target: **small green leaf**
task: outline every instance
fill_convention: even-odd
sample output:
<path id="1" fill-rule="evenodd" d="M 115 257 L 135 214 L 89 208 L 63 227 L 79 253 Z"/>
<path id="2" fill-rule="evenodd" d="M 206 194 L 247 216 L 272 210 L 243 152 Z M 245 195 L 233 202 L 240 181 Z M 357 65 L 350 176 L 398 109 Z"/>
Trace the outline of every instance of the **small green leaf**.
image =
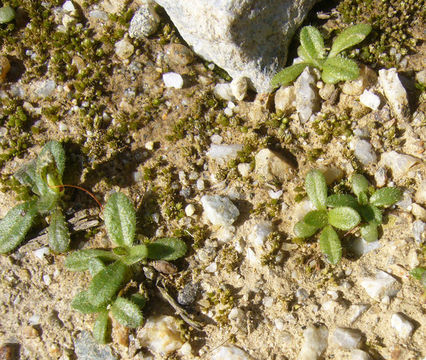
<path id="1" fill-rule="evenodd" d="M 50 161 L 50 154 L 53 158 L 55 167 L 61 179 L 63 175 L 65 167 L 65 152 L 62 146 L 59 142 L 55 141 L 48 141 L 43 147 L 37 159 L 37 168 L 40 166 L 44 166 L 44 161 Z"/>
<path id="2" fill-rule="evenodd" d="M 132 294 L 130 297 L 130 300 L 140 308 L 138 309 L 141 309 L 146 305 L 147 299 L 143 294 L 137 293 L 136 294 Z"/>
<path id="3" fill-rule="evenodd" d="M 132 246 L 134 247 L 129 248 L 129 254 L 122 258 L 122 261 L 128 265 L 131 265 L 147 258 L 148 256 L 148 249 L 146 245 L 142 244 L 143 245 Z"/>
<path id="4" fill-rule="evenodd" d="M 364 192 L 365 194 L 368 190 L 369 184 L 368 180 L 362 175 L 360 174 L 355 174 L 351 176 L 350 180 L 352 189 L 355 195 L 358 197 L 360 193 Z"/>
<path id="5" fill-rule="evenodd" d="M 321 75 L 323 81 L 326 83 L 334 84 L 340 81 L 349 81 L 357 79 L 359 76 L 359 69 L 357 63 L 353 60 L 341 57 L 330 57 L 332 58 L 327 58 L 323 65 L 323 71 Z"/>
<path id="6" fill-rule="evenodd" d="M 309 198 L 318 210 L 326 210 L 327 191 L 327 187 L 325 178 L 323 174 L 318 170 L 314 169 L 309 172 L 306 177 L 305 184 L 306 191 Z"/>
<path id="7" fill-rule="evenodd" d="M 323 38 L 321 34 L 315 27 L 311 26 L 306 26 L 301 29 L 300 35 L 300 40 L 302 48 L 303 57 L 305 61 L 314 63 L 315 65 L 317 59 L 321 59 L 324 58 L 324 51 L 325 51 Z"/>
<path id="8" fill-rule="evenodd" d="M 327 225 L 328 223 L 328 218 L 327 211 L 325 210 L 313 210 L 315 211 L 311 211 L 306 214 L 303 220 L 307 225 L 313 226 L 317 229 L 321 228 Z"/>
<path id="9" fill-rule="evenodd" d="M 420 281 L 422 279 L 422 275 L 426 272 L 426 269 L 422 267 L 416 267 L 410 271 L 410 275 L 416 279 Z"/>
<path id="10" fill-rule="evenodd" d="M 91 275 L 93 277 L 102 270 L 103 270 L 107 267 L 106 266 L 100 258 L 94 257 L 95 258 L 90 258 L 88 261 L 88 268 Z"/>
<path id="11" fill-rule="evenodd" d="M 403 193 L 402 192 L 399 188 L 391 187 L 386 187 L 388 188 L 383 188 L 378 190 L 371 196 L 370 201 L 371 204 L 377 206 L 390 206 L 394 204 L 399 201 L 402 197 Z"/>
<path id="12" fill-rule="evenodd" d="M 340 240 L 337 234 L 332 227 L 328 224 L 323 230 L 320 235 L 320 239 L 319 242 L 321 251 L 326 255 L 329 262 L 334 265 L 338 263 L 341 258 L 342 254 L 342 249 Z"/>
<path id="13" fill-rule="evenodd" d="M 373 242 L 377 240 L 378 240 L 378 224 L 374 221 L 367 223 L 360 226 L 361 233 L 361 237 L 367 242 Z"/>
<path id="14" fill-rule="evenodd" d="M 94 258 L 98 258 L 104 261 L 113 261 L 118 259 L 118 256 L 109 251 L 97 249 L 85 249 L 83 250 L 76 251 L 67 256 L 65 261 L 65 265 L 69 270 L 74 271 L 85 271 L 89 269 L 89 263 L 90 259 Z"/>
<path id="15" fill-rule="evenodd" d="M 27 233 L 31 227 L 37 215 L 36 205 L 35 201 L 29 201 L 18 205 L 11 209 L 0 222 L 0 253 L 5 253 L 11 251 L 23 241 Z"/>
<path id="16" fill-rule="evenodd" d="M 49 247 L 55 252 L 59 253 L 67 251 L 69 247 L 70 241 L 70 234 L 66 223 L 65 218 L 61 210 L 57 207 L 51 214 L 50 224 L 48 230 L 48 235 Z"/>
<path id="17" fill-rule="evenodd" d="M 120 261 L 116 261 L 99 272 L 94 276 L 89 286 L 87 293 L 87 297 L 89 302 L 96 307 L 106 306 L 113 298 L 128 279 L 129 271 L 129 267 Z"/>
<path id="18" fill-rule="evenodd" d="M 41 195 L 41 191 L 38 189 L 36 169 L 36 163 L 34 160 L 30 162 L 21 166 L 18 170 L 14 175 L 14 176 L 21 184 L 25 186 L 29 186 L 34 193 L 38 195 Z"/>
<path id="19" fill-rule="evenodd" d="M 329 224 L 339 229 L 344 230 L 350 230 L 359 224 L 361 218 L 357 211 L 352 208 L 348 207 L 339 207 L 329 210 L 328 215 Z"/>
<path id="20" fill-rule="evenodd" d="M 371 222 L 373 221 L 377 223 L 377 224 L 381 224 L 382 222 L 382 214 L 380 209 L 375 206 L 371 205 L 368 204 L 360 207 L 357 209 L 359 212 L 362 218 L 365 222 Z"/>
<path id="21" fill-rule="evenodd" d="M 346 194 L 333 194 L 335 195 L 330 195 L 327 199 L 327 206 L 332 208 L 345 206 L 354 208 L 355 209 L 360 206 L 359 205 L 357 199 L 350 195 Z"/>
<path id="22" fill-rule="evenodd" d="M 93 329 L 93 335 L 96 341 L 100 344 L 105 344 L 109 342 L 110 340 L 111 327 L 108 312 L 107 310 L 100 312 L 95 322 Z"/>
<path id="23" fill-rule="evenodd" d="M 14 9 L 10 6 L 4 6 L 0 8 L 0 24 L 4 24 L 12 21 L 15 17 L 15 13 Z"/>
<path id="24" fill-rule="evenodd" d="M 91 304 L 88 299 L 87 295 L 87 291 L 82 291 L 75 296 L 71 304 L 71 307 L 82 313 L 86 314 L 95 313 L 103 310 L 105 308 L 103 307 L 97 307 Z"/>
<path id="25" fill-rule="evenodd" d="M 368 205 L 369 201 L 368 196 L 366 192 L 360 192 L 358 196 L 358 200 L 359 204 L 364 205 Z"/>
<path id="26" fill-rule="evenodd" d="M 57 206 L 58 202 L 60 198 L 58 194 L 56 193 L 51 192 L 47 191 L 45 194 L 38 197 L 37 202 L 37 210 L 40 214 L 44 215 L 54 210 Z"/>
<path id="27" fill-rule="evenodd" d="M 143 316 L 141 311 L 138 306 L 131 301 L 122 297 L 117 297 L 117 298 L 111 307 L 111 312 L 115 319 L 122 325 L 127 327 L 136 328 L 142 324 L 143 320 Z"/>
<path id="28" fill-rule="evenodd" d="M 116 244 L 120 246 L 130 246 L 133 244 L 136 227 L 136 215 L 134 207 L 130 200 L 123 193 L 117 192 L 112 194 L 108 200 L 104 210 L 105 222 L 106 227 L 109 238 Z"/>
<path id="29" fill-rule="evenodd" d="M 286 85 L 294 81 L 302 72 L 308 64 L 306 63 L 298 63 L 285 68 L 279 72 L 272 78 L 271 83 L 271 87 L 275 88 L 282 85 Z"/>
<path id="30" fill-rule="evenodd" d="M 367 24 L 359 24 L 347 28 L 339 34 L 333 42 L 331 50 L 328 56 L 333 57 L 342 51 L 359 43 L 363 41 L 367 35 L 371 32 L 372 27 Z"/>
<path id="31" fill-rule="evenodd" d="M 307 224 L 303 221 L 299 221 L 299 222 L 295 224 L 293 231 L 296 236 L 296 237 L 303 238 L 307 238 L 315 234 L 315 233 L 318 229 L 317 227 L 310 225 Z"/>
<path id="32" fill-rule="evenodd" d="M 146 244 L 148 251 L 148 258 L 155 260 L 166 260 L 168 261 L 175 260 L 185 255 L 187 248 L 186 244 L 181 240 L 177 238 L 160 238 L 154 242 Z"/>

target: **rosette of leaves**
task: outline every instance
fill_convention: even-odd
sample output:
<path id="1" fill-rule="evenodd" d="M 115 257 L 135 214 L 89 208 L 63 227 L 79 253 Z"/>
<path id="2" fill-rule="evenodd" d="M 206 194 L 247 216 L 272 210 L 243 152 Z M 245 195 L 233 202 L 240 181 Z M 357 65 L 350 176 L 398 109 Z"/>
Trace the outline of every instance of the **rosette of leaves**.
<path id="1" fill-rule="evenodd" d="M 327 205 L 331 207 L 342 206 L 349 206 L 356 210 L 361 215 L 362 223 L 360 226 L 361 235 L 364 240 L 368 242 L 372 242 L 378 240 L 379 234 L 378 227 L 382 224 L 383 220 L 381 207 L 388 207 L 395 204 L 397 202 L 402 198 L 402 192 L 399 188 L 393 187 L 386 187 L 373 191 L 368 181 L 362 174 L 354 174 L 350 180 L 353 193 L 356 195 L 356 198 L 348 194 L 331 195 L 327 200 Z"/>
<path id="2" fill-rule="evenodd" d="M 300 33 L 300 45 L 297 51 L 299 57 L 304 61 L 285 68 L 274 76 L 271 82 L 271 86 L 275 87 L 293 82 L 302 72 L 308 66 L 316 67 L 321 70 L 321 77 L 324 82 L 334 84 L 340 81 L 347 81 L 354 80 L 359 77 L 359 68 L 355 61 L 338 55 L 343 51 L 363 41 L 372 29 L 370 25 L 366 24 L 359 24 L 347 28 L 340 33 L 333 42 L 330 52 L 326 55 L 326 49 L 324 45 L 324 40 L 320 32 L 315 27 L 309 26 L 303 27 Z"/>
<path id="3" fill-rule="evenodd" d="M 145 295 L 139 293 L 135 293 L 128 296 L 123 296 L 123 289 L 130 279 L 137 263 L 145 263 L 148 259 L 172 261 L 185 255 L 187 248 L 185 243 L 177 238 L 161 238 L 153 242 L 142 244 L 135 244 L 136 218 L 136 212 L 130 200 L 122 193 L 117 192 L 111 195 L 106 204 L 104 211 L 105 223 L 108 237 L 115 246 L 112 250 L 92 249 L 85 249 L 73 252 L 66 258 L 65 265 L 70 271 L 89 271 L 93 277 L 89 285 L 88 289 L 77 294 L 72 303 L 73 308 L 83 313 L 98 313 L 93 329 L 93 335 L 100 344 L 108 342 L 110 335 L 110 314 L 121 324 L 127 327 L 135 328 L 141 325 L 143 321 L 142 309 L 146 301 Z"/>
<path id="4" fill-rule="evenodd" d="M 45 144 L 37 158 L 20 168 L 14 176 L 21 184 L 28 187 L 34 195 L 31 199 L 12 208 L 0 222 L 0 253 L 5 253 L 14 249 L 24 240 L 26 235 L 32 226 L 40 216 L 48 216 L 49 221 L 48 232 L 48 240 L 50 248 L 56 252 L 63 252 L 68 249 L 70 241 L 70 237 L 65 218 L 62 211 L 61 202 L 61 196 L 63 195 L 62 178 L 65 167 L 65 153 L 60 143 L 56 141 L 50 141 Z"/>
<path id="5" fill-rule="evenodd" d="M 312 236 L 320 230 L 319 242 L 321 251 L 327 256 L 328 261 L 332 264 L 337 264 L 341 258 L 342 254 L 342 249 L 341 242 L 335 228 L 341 230 L 348 231 L 360 224 L 361 218 L 357 211 L 349 206 L 342 204 L 331 209 L 327 209 L 327 187 L 324 175 L 318 170 L 312 170 L 306 175 L 305 187 L 308 197 L 317 209 L 307 213 L 304 218 L 295 225 L 294 230 L 295 235 L 300 238 L 307 238 Z"/>

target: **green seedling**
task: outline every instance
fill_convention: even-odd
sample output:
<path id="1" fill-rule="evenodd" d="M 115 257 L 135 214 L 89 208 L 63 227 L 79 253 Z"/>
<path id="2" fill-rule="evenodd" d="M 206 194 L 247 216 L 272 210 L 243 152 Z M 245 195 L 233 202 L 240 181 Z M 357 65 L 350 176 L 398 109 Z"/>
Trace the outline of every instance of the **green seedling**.
<path id="1" fill-rule="evenodd" d="M 322 229 L 319 238 L 319 242 L 321 250 L 327 257 L 330 264 L 337 264 L 341 258 L 342 254 L 342 249 L 341 242 L 337 233 L 334 228 L 346 231 L 350 231 L 360 223 L 361 218 L 357 211 L 351 207 L 344 204 L 335 207 L 331 209 L 327 209 L 327 187 L 324 175 L 318 170 L 311 170 L 307 175 L 305 182 L 305 188 L 309 198 L 317 209 L 307 213 L 304 218 L 295 225 L 294 230 L 295 235 L 300 238 L 309 238 Z"/>
<path id="2" fill-rule="evenodd" d="M 92 249 L 86 249 L 77 251 L 68 256 L 65 263 L 66 267 L 72 271 L 89 271 L 93 277 L 88 289 L 77 294 L 72 303 L 73 308 L 83 313 L 98 313 L 93 329 L 93 335 L 99 343 L 107 343 L 110 336 L 109 313 L 121 324 L 127 327 L 135 328 L 141 325 L 143 321 L 142 309 L 146 301 L 145 295 L 139 292 L 124 297 L 126 283 L 131 279 L 137 263 L 146 263 L 148 259 L 172 261 L 185 255 L 187 248 L 185 243 L 177 238 L 162 238 L 150 243 L 135 244 L 136 220 L 136 212 L 130 200 L 123 193 L 115 193 L 110 196 L 104 209 L 105 223 L 108 237 L 115 246 L 112 250 Z"/>
<path id="3" fill-rule="evenodd" d="M 12 21 L 15 17 L 15 12 L 13 8 L 9 6 L 4 6 L 0 8 L 0 24 L 4 24 Z"/>
<path id="4" fill-rule="evenodd" d="M 359 77 L 359 68 L 355 61 L 338 55 L 343 51 L 363 41 L 372 29 L 370 25 L 366 24 L 359 24 L 347 28 L 338 35 L 334 41 L 330 51 L 327 56 L 323 38 L 319 31 L 314 27 L 310 26 L 303 27 L 300 33 L 300 45 L 297 51 L 300 58 L 302 58 L 303 62 L 292 65 L 284 69 L 275 75 L 270 83 L 272 87 L 289 84 L 297 78 L 307 66 L 315 67 L 321 70 L 321 77 L 324 82 L 334 84 L 340 81 L 347 81 L 354 80 Z"/>
<path id="5" fill-rule="evenodd" d="M 34 195 L 31 199 L 12 208 L 0 222 L 0 253 L 6 253 L 14 249 L 25 239 L 26 235 L 39 216 L 48 216 L 49 220 L 48 235 L 48 240 L 50 248 L 56 252 L 64 252 L 69 248 L 70 236 L 62 210 L 61 203 L 61 198 L 63 194 L 63 189 L 62 178 L 65 166 L 65 153 L 60 143 L 55 141 L 50 141 L 45 144 L 37 158 L 33 161 L 20 168 L 14 176 L 22 185 L 29 187 Z"/>

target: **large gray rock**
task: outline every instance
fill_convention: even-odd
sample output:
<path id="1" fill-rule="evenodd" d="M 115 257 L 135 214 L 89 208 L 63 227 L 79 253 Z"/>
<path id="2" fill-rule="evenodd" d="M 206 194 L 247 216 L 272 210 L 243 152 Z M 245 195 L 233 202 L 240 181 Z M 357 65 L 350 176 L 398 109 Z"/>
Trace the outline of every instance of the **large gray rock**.
<path id="1" fill-rule="evenodd" d="M 242 77 L 249 78 L 252 86 L 259 92 L 268 92 L 270 79 L 285 62 L 287 54 L 287 47 L 295 31 L 316 0 L 191 0 L 156 0 L 166 11 L 182 36 L 197 54 L 226 70 L 234 79 Z"/>

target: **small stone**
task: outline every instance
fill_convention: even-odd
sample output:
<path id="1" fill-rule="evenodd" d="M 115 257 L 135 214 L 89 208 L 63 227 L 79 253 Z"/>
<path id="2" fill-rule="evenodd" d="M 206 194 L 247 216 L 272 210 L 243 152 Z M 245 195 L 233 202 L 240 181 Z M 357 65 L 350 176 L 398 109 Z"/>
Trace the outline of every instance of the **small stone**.
<path id="1" fill-rule="evenodd" d="M 235 322 L 235 323 L 242 324 L 244 320 L 245 314 L 245 313 L 243 310 L 236 307 L 234 307 L 234 309 L 233 307 L 229 313 L 228 318 L 228 319 Z"/>
<path id="2" fill-rule="evenodd" d="M 245 178 L 249 176 L 251 172 L 252 168 L 250 163 L 239 163 L 237 166 L 238 171 L 243 178 Z"/>
<path id="3" fill-rule="evenodd" d="M 323 167 L 319 166 L 318 168 L 323 174 L 325 178 L 327 185 L 331 185 L 333 182 L 341 180 L 344 174 L 342 170 L 336 167 L 329 166 L 325 167 Z"/>
<path id="4" fill-rule="evenodd" d="M 157 316 L 148 318 L 143 328 L 138 331 L 137 336 L 140 342 L 141 346 L 147 347 L 150 351 L 163 357 L 164 357 L 181 348 L 184 343 L 182 340 L 181 327 L 181 322 L 172 316 L 166 316 Z"/>
<path id="5" fill-rule="evenodd" d="M 306 290 L 302 288 L 300 288 L 296 291 L 295 295 L 299 303 L 304 301 L 305 300 L 309 297 L 309 292 Z"/>
<path id="6" fill-rule="evenodd" d="M 351 352 L 351 360 L 371 360 L 371 358 L 367 352 L 357 349 L 353 349 Z"/>
<path id="7" fill-rule="evenodd" d="M 185 207 L 185 212 L 186 216 L 191 217 L 193 214 L 194 216 L 195 210 L 195 206 L 192 204 L 190 204 Z"/>
<path id="8" fill-rule="evenodd" d="M 386 169 L 383 167 L 379 167 L 375 173 L 374 176 L 377 188 L 378 187 L 382 187 L 386 185 L 387 177 L 386 173 Z"/>
<path id="9" fill-rule="evenodd" d="M 64 11 L 70 13 L 72 15 L 76 15 L 76 9 L 72 1 L 68 0 L 63 3 L 62 8 Z"/>
<path id="10" fill-rule="evenodd" d="M 268 149 L 262 149 L 256 154 L 255 159 L 255 171 L 256 175 L 260 176 L 263 180 L 268 182 L 273 181 L 277 179 L 282 181 L 293 178 L 294 175 L 292 166 L 285 158 L 278 154 Z"/>
<path id="11" fill-rule="evenodd" d="M 426 209 L 425 209 L 421 206 L 415 203 L 414 203 L 410 206 L 412 207 L 411 212 L 415 217 L 417 219 L 424 221 L 426 221 Z"/>
<path id="12" fill-rule="evenodd" d="M 127 59 L 133 55 L 134 51 L 134 47 L 131 43 L 127 38 L 127 35 L 126 37 L 119 41 L 115 43 L 115 53 L 119 59 L 123 60 Z"/>
<path id="13" fill-rule="evenodd" d="M 352 252 L 357 256 L 361 256 L 367 253 L 375 250 L 380 248 L 381 246 L 380 242 L 378 241 L 368 242 L 366 241 L 362 238 L 355 238 L 354 240 L 350 242 L 349 247 Z"/>
<path id="14" fill-rule="evenodd" d="M 160 18 L 155 10 L 155 3 L 150 0 L 144 0 L 139 8 L 134 15 L 130 23 L 129 30 L 129 37 L 137 39 L 142 39 L 151 35 L 156 32 L 160 23 Z"/>
<path id="15" fill-rule="evenodd" d="M 107 12 L 100 10 L 93 10 L 89 12 L 89 17 L 93 18 L 94 19 L 101 20 L 106 22 L 109 20 L 109 16 L 108 16 Z"/>
<path id="16" fill-rule="evenodd" d="M 337 327 L 332 336 L 332 341 L 339 346 L 346 349 L 355 349 L 361 347 L 362 343 L 362 334 L 359 330 L 348 328 L 343 328 Z"/>
<path id="17" fill-rule="evenodd" d="M 357 140 L 354 147 L 354 152 L 355 156 L 362 164 L 368 166 L 366 165 L 375 164 L 377 161 L 377 156 L 371 144 L 366 140 Z"/>
<path id="18" fill-rule="evenodd" d="M 44 98 L 48 97 L 52 95 L 56 88 L 56 82 L 53 80 L 49 79 L 44 81 L 40 81 L 35 84 L 35 92 L 37 96 Z"/>
<path id="19" fill-rule="evenodd" d="M 408 100 L 406 91 L 402 84 L 400 80 L 396 68 L 392 68 L 387 70 L 383 69 L 379 70 L 379 83 L 383 90 L 384 94 L 389 102 L 391 108 L 394 113 L 398 119 L 403 120 L 407 118 L 409 114 Z"/>
<path id="20" fill-rule="evenodd" d="M 305 329 L 303 334 L 304 338 L 303 344 L 297 360 L 315 360 L 319 359 L 326 349 L 328 345 L 328 330 L 326 326 L 321 326 L 317 328 L 311 325 Z"/>
<path id="21" fill-rule="evenodd" d="M 43 247 L 34 251 L 33 252 L 34 256 L 38 258 L 39 260 L 43 260 L 45 256 L 49 254 L 50 252 L 50 251 L 49 247 Z"/>
<path id="22" fill-rule="evenodd" d="M 362 314 L 368 310 L 370 306 L 366 304 L 353 304 L 349 307 L 348 312 L 348 316 L 350 324 L 353 324 Z"/>
<path id="23" fill-rule="evenodd" d="M 230 101 L 234 101 L 236 100 L 235 96 L 234 96 L 231 88 L 230 83 L 226 83 L 220 84 L 221 83 L 217 84 L 216 85 L 213 91 L 215 96 L 219 99 L 222 100 Z"/>
<path id="24" fill-rule="evenodd" d="M 397 202 L 396 205 L 405 211 L 411 211 L 412 207 L 412 201 L 410 192 L 406 191 L 404 191 L 402 197 L 402 199 Z"/>
<path id="25" fill-rule="evenodd" d="M 147 141 L 149 142 L 145 143 L 145 149 L 150 151 L 154 150 L 155 145 L 154 141 Z"/>
<path id="26" fill-rule="evenodd" d="M 195 301 L 197 297 L 199 289 L 199 285 L 191 283 L 187 283 L 178 293 L 177 300 L 180 305 L 184 305 L 184 306 L 193 304 Z"/>
<path id="27" fill-rule="evenodd" d="M 209 158 L 216 160 L 225 160 L 234 159 L 238 156 L 238 152 L 242 150 L 243 149 L 243 145 L 239 144 L 211 144 L 210 148 L 209 149 L 206 154 Z"/>
<path id="28" fill-rule="evenodd" d="M 23 336 L 27 338 L 36 338 L 40 335 L 38 330 L 33 326 L 25 326 L 22 331 Z"/>
<path id="29" fill-rule="evenodd" d="M 368 90 L 364 90 L 364 91 L 360 96 L 360 103 L 365 106 L 373 110 L 378 110 L 378 109 L 380 105 L 380 99 L 377 95 L 372 92 Z"/>
<path id="30" fill-rule="evenodd" d="M 296 97 L 296 109 L 300 120 L 303 124 L 310 119 L 311 115 L 315 112 L 319 110 L 319 105 L 320 103 L 319 98 L 315 84 L 316 81 L 314 76 L 310 73 L 309 67 L 306 67 L 302 73 L 297 79 L 294 84 Z"/>
<path id="31" fill-rule="evenodd" d="M 373 85 L 377 82 L 377 75 L 375 71 L 367 66 L 361 64 L 360 69 L 360 73 L 359 77 L 355 80 L 346 82 L 343 83 L 342 90 L 343 93 L 348 95 L 355 96 L 361 95 L 366 88 Z"/>
<path id="32" fill-rule="evenodd" d="M 329 100 L 333 95 L 333 94 L 336 90 L 335 85 L 333 84 L 327 84 L 323 85 L 319 90 L 319 96 L 324 100 Z"/>
<path id="33" fill-rule="evenodd" d="M 194 56 L 193 52 L 189 48 L 184 45 L 180 44 L 173 43 L 169 44 L 165 47 L 165 54 L 167 59 L 169 63 L 173 65 L 184 66 L 188 65 L 194 61 Z"/>
<path id="34" fill-rule="evenodd" d="M 415 241 L 421 245 L 422 244 L 426 241 L 426 223 L 421 220 L 417 220 L 413 222 L 412 226 L 412 230 Z"/>
<path id="35" fill-rule="evenodd" d="M 276 91 L 274 99 L 275 105 L 275 110 L 280 111 L 285 115 L 289 115 L 296 110 L 296 95 L 294 86 L 282 86 Z"/>
<path id="36" fill-rule="evenodd" d="M 250 360 L 253 358 L 252 357 L 241 349 L 233 345 L 223 345 L 213 350 L 209 360 Z"/>
<path id="37" fill-rule="evenodd" d="M 43 281 L 47 287 L 48 286 L 51 284 L 51 279 L 50 275 L 46 274 L 44 275 L 43 276 Z"/>
<path id="38" fill-rule="evenodd" d="M 228 197 L 216 195 L 210 196 L 205 195 L 201 199 L 201 201 L 205 214 L 210 222 L 214 225 L 229 226 L 233 224 L 236 220 L 240 214 L 238 209 L 231 201 Z"/>
<path id="39" fill-rule="evenodd" d="M 271 190 L 269 190 L 268 193 L 269 197 L 272 199 L 276 200 L 280 198 L 282 196 L 283 192 L 282 190 L 275 191 Z"/>
<path id="40" fill-rule="evenodd" d="M 112 353 L 111 348 L 107 345 L 99 345 L 87 331 L 83 331 L 75 337 L 74 346 L 74 351 L 77 356 L 78 360 L 118 360 Z"/>
<path id="41" fill-rule="evenodd" d="M 7 74 L 9 71 L 11 67 L 10 63 L 7 57 L 3 56 L 0 56 L 0 83 L 4 82 L 6 79 Z"/>
<path id="42" fill-rule="evenodd" d="M 196 182 L 196 186 L 197 190 L 201 191 L 205 189 L 205 184 L 204 180 L 200 178 L 200 180 L 199 178 Z"/>
<path id="43" fill-rule="evenodd" d="M 415 77 L 417 82 L 420 82 L 418 83 L 426 85 L 426 69 L 424 69 L 416 73 Z"/>
<path id="44" fill-rule="evenodd" d="M 3 360 L 14 360 L 19 358 L 17 354 L 18 354 L 19 350 L 19 344 L 14 344 L 8 343 L 10 344 L 6 344 L 0 347 L 0 359 Z"/>
<path id="45" fill-rule="evenodd" d="M 418 203 L 426 205 L 426 180 L 425 180 L 420 183 L 415 195 L 415 201 Z"/>
<path id="46" fill-rule="evenodd" d="M 162 75 L 163 81 L 166 87 L 168 88 L 172 88 L 181 89 L 183 86 L 184 82 L 182 77 L 180 74 L 172 72 L 168 72 L 170 73 L 165 73 Z"/>
<path id="47" fill-rule="evenodd" d="M 248 81 L 246 77 L 240 77 L 232 80 L 230 84 L 230 86 L 232 94 L 236 99 L 237 100 L 241 101 L 246 97 L 248 88 Z"/>
<path id="48" fill-rule="evenodd" d="M 361 279 L 360 284 L 365 290 L 369 296 L 378 301 L 381 301 L 383 297 L 387 296 L 391 297 L 395 296 L 398 292 L 400 290 L 401 286 L 397 280 L 386 272 L 380 270 L 376 273 L 374 278 L 365 278 Z"/>
<path id="49" fill-rule="evenodd" d="M 413 322 L 408 319 L 404 314 L 400 313 L 396 313 L 392 315 L 391 320 L 391 325 L 396 331 L 399 337 L 406 340 L 409 338 L 414 330 L 414 326 Z"/>
<path id="50" fill-rule="evenodd" d="M 262 223 L 255 224 L 253 228 L 248 237 L 248 238 L 252 243 L 255 246 L 261 248 L 264 246 L 265 241 L 270 233 L 272 232 L 272 224 L 268 222 L 260 222 Z"/>
<path id="51" fill-rule="evenodd" d="M 380 163 L 387 167 L 391 169 L 394 179 L 398 179 L 404 176 L 414 164 L 416 164 L 419 160 L 412 156 L 398 153 L 395 151 L 391 151 L 382 154 L 381 158 Z"/>

